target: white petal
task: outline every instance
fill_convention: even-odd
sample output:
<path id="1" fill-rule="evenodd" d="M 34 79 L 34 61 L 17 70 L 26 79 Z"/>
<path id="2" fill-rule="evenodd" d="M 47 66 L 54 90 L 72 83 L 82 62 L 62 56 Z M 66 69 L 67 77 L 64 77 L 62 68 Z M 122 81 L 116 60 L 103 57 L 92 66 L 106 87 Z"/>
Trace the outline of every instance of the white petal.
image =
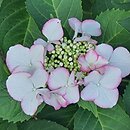
<path id="1" fill-rule="evenodd" d="M 84 55 L 80 55 L 78 59 L 78 63 L 80 64 L 80 70 L 84 72 L 89 72 L 90 70 L 89 65 L 86 60 Z"/>
<path id="2" fill-rule="evenodd" d="M 39 62 L 43 63 L 44 61 L 44 47 L 41 45 L 33 45 L 30 49 L 31 59 L 31 63 L 34 64 L 38 62 Z"/>
<path id="3" fill-rule="evenodd" d="M 6 82 L 7 89 L 9 93 L 15 100 L 22 101 L 23 97 L 27 95 L 31 92 L 33 88 L 33 84 L 30 82 L 29 78 L 31 75 L 27 73 L 15 73 L 17 74 L 13 74 L 9 76 Z"/>
<path id="4" fill-rule="evenodd" d="M 100 79 L 100 83 L 102 86 L 103 87 L 111 89 L 117 88 L 119 85 L 121 81 L 121 72 L 119 68 L 108 66 L 105 70 L 104 76 L 103 74 L 101 81 Z"/>
<path id="5" fill-rule="evenodd" d="M 30 59 L 31 59 L 30 55 L 29 50 L 28 48 L 24 47 L 21 45 L 17 45 L 10 47 L 7 53 L 6 62 L 7 65 L 10 71 L 12 72 L 16 67 L 21 66 L 26 66 L 30 64 Z"/>
<path id="6" fill-rule="evenodd" d="M 115 49 L 111 57 L 110 61 L 110 65 L 112 65 L 121 69 L 122 75 L 122 77 L 125 77 L 130 74 L 130 54 L 128 50 L 126 48 L 122 47 L 119 47 Z"/>
<path id="7" fill-rule="evenodd" d="M 86 53 L 85 58 L 88 64 L 90 65 L 95 64 L 96 60 L 97 62 L 98 57 L 97 53 L 93 50 L 91 50 Z"/>
<path id="8" fill-rule="evenodd" d="M 72 71 L 69 77 L 68 81 L 68 85 L 71 85 L 75 83 L 75 76 L 74 71 Z"/>
<path id="9" fill-rule="evenodd" d="M 43 28 L 42 33 L 47 37 L 48 41 L 52 42 L 55 41 L 60 40 L 63 36 L 63 30 L 61 25 L 61 21 L 59 19 L 55 18 L 51 19 L 44 24 Z"/>
<path id="10" fill-rule="evenodd" d="M 81 26 L 81 21 L 80 21 L 76 18 L 70 18 L 68 21 L 70 26 L 74 31 L 77 30 L 77 32 L 82 33 Z"/>
<path id="11" fill-rule="evenodd" d="M 47 42 L 40 38 L 38 38 L 38 39 L 34 41 L 34 45 L 44 45 L 42 46 L 46 47 L 48 43 Z"/>
<path id="12" fill-rule="evenodd" d="M 49 52 L 54 50 L 54 46 L 52 44 L 48 44 L 47 49 Z"/>
<path id="13" fill-rule="evenodd" d="M 98 99 L 97 97 L 94 101 L 94 103 L 100 107 L 105 108 L 111 108 L 116 105 L 116 104 L 118 100 L 119 94 L 118 89 L 111 90 L 103 88 L 100 88 L 99 90 L 99 94 Z"/>
<path id="14" fill-rule="evenodd" d="M 102 77 L 102 75 L 97 71 L 93 71 L 89 73 L 88 76 L 87 75 L 84 79 L 84 82 L 85 86 L 89 84 L 89 83 L 93 83 L 98 84 L 100 80 Z"/>
<path id="15" fill-rule="evenodd" d="M 98 96 L 98 89 L 97 85 L 96 85 L 93 83 L 89 83 L 81 92 L 81 98 L 86 101 L 91 101 L 95 100 Z"/>
<path id="16" fill-rule="evenodd" d="M 65 96 L 64 97 L 68 103 L 68 104 L 75 103 L 79 101 L 79 90 L 78 86 L 75 86 L 71 87 L 67 87 Z"/>
<path id="17" fill-rule="evenodd" d="M 100 36 L 101 34 L 100 24 L 96 21 L 92 20 L 84 20 L 82 23 L 82 32 L 86 34 L 88 34 L 92 36 Z"/>
<path id="18" fill-rule="evenodd" d="M 66 85 L 67 85 L 68 80 L 69 78 L 69 74 L 68 70 L 62 67 L 58 68 L 51 72 L 50 77 L 49 75 L 48 84 L 49 88 L 52 90 L 59 89 L 57 88 L 64 87 Z"/>
<path id="19" fill-rule="evenodd" d="M 85 41 L 89 41 L 90 40 L 90 36 L 84 36 L 80 37 L 77 37 L 73 40 L 76 42 Z"/>
<path id="20" fill-rule="evenodd" d="M 101 44 L 95 47 L 97 48 L 95 49 L 98 54 L 103 57 L 107 60 L 109 60 L 113 52 L 113 50 L 112 46 L 111 46 L 107 44 Z"/>
<path id="21" fill-rule="evenodd" d="M 40 101 L 42 101 L 38 96 L 37 98 L 36 92 L 31 92 L 33 93 L 27 93 L 29 94 L 25 96 L 21 103 L 21 106 L 24 112 L 28 115 L 33 116 L 37 110 L 38 106 L 43 102 Z"/>
<path id="22" fill-rule="evenodd" d="M 48 74 L 43 68 L 41 69 L 37 69 L 34 73 L 30 78 L 33 83 L 35 87 L 36 88 L 45 87 L 45 85 L 48 79 Z"/>

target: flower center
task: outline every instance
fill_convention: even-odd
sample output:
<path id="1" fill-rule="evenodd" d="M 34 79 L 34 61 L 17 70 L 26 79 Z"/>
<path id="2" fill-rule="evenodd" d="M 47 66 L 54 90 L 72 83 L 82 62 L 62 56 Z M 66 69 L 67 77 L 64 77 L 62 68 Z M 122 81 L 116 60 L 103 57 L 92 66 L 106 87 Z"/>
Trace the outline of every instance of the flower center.
<path id="1" fill-rule="evenodd" d="M 93 46 L 95 45 L 90 44 L 87 42 L 75 42 L 71 40 L 67 40 L 67 39 L 68 38 L 64 37 L 62 42 L 60 43 L 62 44 L 55 45 L 55 48 L 52 52 L 48 52 L 46 57 L 45 60 L 45 67 L 48 71 L 50 68 L 54 68 L 54 69 L 58 67 L 64 67 L 70 70 L 70 71 L 75 70 L 73 71 L 78 72 L 80 67 L 78 63 L 78 59 L 79 55 L 84 54 L 89 50 L 95 47 Z"/>

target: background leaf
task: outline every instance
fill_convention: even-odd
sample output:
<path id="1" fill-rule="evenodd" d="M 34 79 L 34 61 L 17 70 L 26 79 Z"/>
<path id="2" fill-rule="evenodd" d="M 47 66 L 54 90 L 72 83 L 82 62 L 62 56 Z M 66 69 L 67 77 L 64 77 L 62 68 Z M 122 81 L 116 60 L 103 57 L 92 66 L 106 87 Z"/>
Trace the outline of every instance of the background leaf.
<path id="1" fill-rule="evenodd" d="M 101 130 L 102 129 L 100 124 L 97 117 L 96 119 L 93 114 L 90 112 L 81 108 L 80 107 L 75 116 L 74 125 L 74 130 Z"/>
<path id="2" fill-rule="evenodd" d="M 97 110 L 97 106 L 92 102 L 81 100 L 78 102 L 78 105 L 84 109 L 88 109 L 86 110 L 91 111 L 97 118 L 97 113 L 98 115 Z"/>
<path id="3" fill-rule="evenodd" d="M 26 122 L 19 126 L 19 130 L 69 130 L 67 128 L 63 127 L 63 126 L 51 121 L 43 120 L 34 120 L 32 121 Z"/>
<path id="4" fill-rule="evenodd" d="M 127 12 L 122 10 L 118 10 L 112 9 L 113 10 L 108 10 L 100 14 L 96 19 L 101 25 L 102 30 L 102 34 L 100 38 L 98 39 L 99 41 L 99 43 L 105 43 L 110 44 L 115 47 L 119 46 L 123 46 L 129 49 L 130 51 L 130 32 L 127 31 L 124 27 L 119 24 L 119 21 L 126 18 L 130 17 L 130 12 Z"/>
<path id="5" fill-rule="evenodd" d="M 55 111 L 57 110 L 53 110 L 55 109 L 49 106 L 47 104 L 44 109 L 39 113 L 37 117 L 39 118 L 37 119 L 44 119 L 54 121 L 57 123 L 62 125 L 70 129 L 71 130 L 72 130 L 74 126 L 73 125 L 74 121 L 74 117 L 77 110 L 78 110 L 78 106 L 76 105 L 71 105 L 66 108 L 62 108 L 62 109 Z"/>
<path id="6" fill-rule="evenodd" d="M 9 123 L 6 121 L 2 121 L 4 120 L 0 119 L 0 130 L 18 130 L 17 125 L 18 124 Z"/>
<path id="7" fill-rule="evenodd" d="M 95 0 L 93 3 L 92 9 L 92 13 L 93 17 L 95 17 L 101 13 L 102 12 L 106 11 L 108 9 L 113 9 L 111 8 L 120 9 L 130 10 L 130 1 L 128 0 Z"/>
<path id="8" fill-rule="evenodd" d="M 17 44 L 22 44 L 26 46 L 30 46 L 35 39 L 41 35 L 39 30 L 33 19 L 30 17 L 26 11 L 25 4 L 25 0 L 4 0 L 1 7 L 0 14 L 0 47 L 3 52 L 6 53 L 6 52 L 10 46 Z"/>
<path id="9" fill-rule="evenodd" d="M 125 107 L 127 113 L 130 115 L 130 82 L 126 87 L 126 89 L 123 96 L 124 107 Z"/>
<path id="10" fill-rule="evenodd" d="M 70 28 L 68 24 L 68 19 L 72 17 L 77 17 L 78 19 L 82 19 L 82 11 L 81 0 L 36 0 L 38 1 L 34 0 L 27 0 L 26 5 L 27 5 L 27 9 L 28 11 L 35 20 L 38 25 L 39 25 L 40 29 L 41 29 L 44 23 L 49 19 L 53 17 L 56 17 L 62 20 L 62 24 L 65 29 L 67 29 L 68 33 L 70 30 Z"/>

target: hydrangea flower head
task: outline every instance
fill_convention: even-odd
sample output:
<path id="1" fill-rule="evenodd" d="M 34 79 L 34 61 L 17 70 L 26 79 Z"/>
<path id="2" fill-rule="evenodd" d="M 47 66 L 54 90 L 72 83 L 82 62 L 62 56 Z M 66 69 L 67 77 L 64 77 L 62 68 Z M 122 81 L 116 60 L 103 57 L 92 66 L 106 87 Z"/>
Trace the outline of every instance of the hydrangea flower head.
<path id="1" fill-rule="evenodd" d="M 94 102 L 98 106 L 104 108 L 111 108 L 116 105 L 119 96 L 118 87 L 121 81 L 121 79 L 130 74 L 130 54 L 128 50 L 123 47 L 118 47 L 114 50 L 110 45 L 104 44 L 96 45 L 97 41 L 91 38 L 94 36 L 100 36 L 101 34 L 100 23 L 94 20 L 85 20 L 82 22 L 75 18 L 70 18 L 68 21 L 70 26 L 75 32 L 73 38 L 69 39 L 62 36 L 64 35 L 60 19 L 54 18 L 46 22 L 43 27 L 42 32 L 47 39 L 47 42 L 41 38 L 36 39 L 30 49 L 19 44 L 9 48 L 7 53 L 6 62 L 11 74 L 8 78 L 6 83 L 7 89 L 10 95 L 13 99 L 21 102 L 21 106 L 24 112 L 28 115 L 34 115 L 39 105 L 43 102 L 51 106 L 56 110 L 78 102 L 81 98 L 86 101 L 90 101 Z"/>

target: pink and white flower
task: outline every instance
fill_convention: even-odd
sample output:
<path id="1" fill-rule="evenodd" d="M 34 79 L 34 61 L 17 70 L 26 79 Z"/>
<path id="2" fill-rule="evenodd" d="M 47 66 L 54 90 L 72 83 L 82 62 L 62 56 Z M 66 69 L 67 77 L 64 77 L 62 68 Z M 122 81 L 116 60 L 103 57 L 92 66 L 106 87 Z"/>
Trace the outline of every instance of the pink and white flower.
<path id="1" fill-rule="evenodd" d="M 8 77 L 7 81 L 6 82 L 7 89 L 10 95 L 13 99 L 21 102 L 21 106 L 24 112 L 28 115 L 34 115 L 38 107 L 43 101 L 43 99 L 41 95 L 40 94 L 45 92 L 46 94 L 47 89 L 44 87 L 46 87 L 46 83 L 48 79 L 48 73 L 43 69 L 37 69 L 34 73 L 33 75 L 32 75 L 28 73 L 23 72 L 19 73 L 14 73 Z"/>
<path id="2" fill-rule="evenodd" d="M 87 41 L 91 43 L 95 44 L 98 42 L 95 40 L 91 39 L 91 36 L 100 36 L 101 34 L 100 24 L 96 21 L 94 20 L 88 19 L 90 20 L 85 20 L 82 22 L 80 21 L 76 18 L 71 18 L 67 21 L 69 21 L 69 24 L 71 28 L 75 31 L 75 33 L 73 37 L 74 40 L 75 38 L 75 41 Z M 81 37 L 77 37 L 78 33 L 81 33 L 82 35 Z"/>
<path id="3" fill-rule="evenodd" d="M 86 72 L 90 72 L 92 70 L 99 69 L 97 68 L 103 67 L 103 66 L 108 64 L 108 61 L 106 59 L 99 55 L 97 53 L 95 50 L 91 50 L 89 51 L 84 55 L 79 56 L 78 61 L 81 67 L 80 66 L 81 71 Z"/>
<path id="4" fill-rule="evenodd" d="M 54 50 L 54 45 L 53 47 L 52 43 L 56 44 L 60 44 L 59 40 L 61 40 L 63 36 L 64 32 L 63 34 L 63 30 L 61 25 L 61 21 L 59 19 L 55 18 L 54 18 L 52 19 L 51 19 L 44 24 L 42 31 L 43 35 L 49 40 L 47 42 L 40 38 L 35 41 L 34 40 L 34 44 L 40 44 L 44 46 L 48 51 L 50 51 Z"/>
<path id="5" fill-rule="evenodd" d="M 45 101 L 46 103 L 51 105 L 54 106 L 55 109 L 59 109 L 61 107 L 65 107 L 69 104 L 75 103 L 79 101 L 79 90 L 77 82 L 76 83 L 74 73 L 73 71 L 70 75 L 68 70 L 62 67 L 61 67 L 59 68 L 58 68 L 52 71 L 49 77 L 48 82 L 48 86 L 51 91 L 52 91 L 51 94 L 51 98 L 54 98 L 55 102 L 52 102 L 50 103 L 49 99 L 45 99 Z M 58 104 L 59 102 L 59 106 L 55 104 Z M 56 101 L 57 99 L 57 103 Z"/>
<path id="6" fill-rule="evenodd" d="M 122 74 L 122 77 L 125 77 L 129 75 L 130 73 L 130 54 L 128 50 L 126 48 L 122 47 L 117 47 L 114 51 L 112 47 L 112 46 L 105 44 L 101 44 L 96 47 L 96 51 L 99 55 L 103 57 L 109 61 L 109 64 L 107 65 L 111 65 L 117 67 L 121 70 Z"/>
<path id="7" fill-rule="evenodd" d="M 121 81 L 121 73 L 120 69 L 116 68 L 117 67 L 106 66 L 104 69 L 104 74 L 101 74 L 97 71 L 92 71 L 89 75 L 85 77 L 84 82 L 85 87 L 81 92 L 81 98 L 86 101 L 92 101 L 97 105 L 103 108 L 111 108 L 116 104 L 118 100 L 119 94 L 117 87 L 118 87 Z"/>
<path id="8" fill-rule="evenodd" d="M 28 72 L 32 73 L 34 71 L 38 68 L 42 68 L 43 67 L 44 59 L 44 47 L 41 45 L 33 45 L 30 49 L 19 44 L 11 47 L 10 47 L 7 53 L 6 59 L 6 63 L 11 73 L 20 72 Z"/>

